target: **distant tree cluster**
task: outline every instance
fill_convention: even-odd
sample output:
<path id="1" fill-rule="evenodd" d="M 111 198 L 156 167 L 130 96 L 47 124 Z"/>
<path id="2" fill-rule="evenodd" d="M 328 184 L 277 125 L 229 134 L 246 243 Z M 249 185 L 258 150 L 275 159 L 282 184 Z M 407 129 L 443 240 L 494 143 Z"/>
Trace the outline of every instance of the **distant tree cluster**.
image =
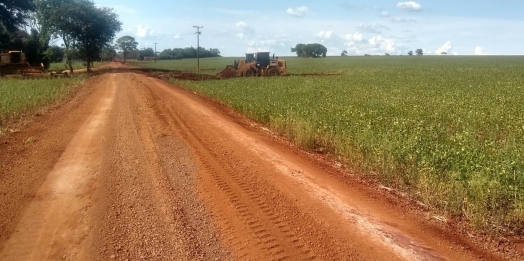
<path id="1" fill-rule="evenodd" d="M 197 58 L 197 49 L 193 47 L 187 47 L 185 48 L 180 48 L 166 49 L 158 54 L 158 59 L 161 60 L 185 59 L 188 58 Z M 200 46 L 199 51 L 199 57 L 202 58 L 217 57 L 221 57 L 219 49 L 214 48 L 206 49 Z"/>
<path id="2" fill-rule="evenodd" d="M 423 50 L 421 49 L 417 49 L 415 52 L 417 56 L 423 56 Z M 409 51 L 408 54 L 410 56 L 412 56 L 414 54 L 413 51 Z"/>
<path id="3" fill-rule="evenodd" d="M 291 52 L 295 52 L 296 53 L 298 57 L 314 57 L 312 58 L 321 57 L 325 57 L 327 52 L 327 48 L 321 44 L 315 43 L 311 44 L 297 44 L 295 48 L 291 48 Z"/>

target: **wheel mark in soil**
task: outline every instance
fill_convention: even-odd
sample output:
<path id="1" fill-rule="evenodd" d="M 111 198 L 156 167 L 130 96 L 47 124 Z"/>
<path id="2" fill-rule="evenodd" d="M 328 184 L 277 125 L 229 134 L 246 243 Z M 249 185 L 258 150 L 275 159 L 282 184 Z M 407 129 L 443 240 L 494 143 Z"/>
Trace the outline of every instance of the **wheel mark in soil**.
<path id="1" fill-rule="evenodd" d="M 97 163 L 89 162 L 98 162 L 95 151 L 98 149 L 100 141 L 95 138 L 101 126 L 105 124 L 107 116 L 106 111 L 111 109 L 115 94 L 116 87 L 113 83 L 106 92 L 106 97 L 99 102 L 97 107 L 79 129 L 37 193 L 33 202 L 28 206 L 19 223 L 15 232 L 5 244 L 1 254 L 4 260 L 55 260 L 64 256 L 74 258 L 82 254 L 82 243 L 88 234 L 88 218 L 87 213 L 91 207 L 88 184 L 92 182 L 98 171 Z"/>
<path id="2" fill-rule="evenodd" d="M 278 240 L 266 229 L 260 229 L 261 225 L 261 218 L 254 218 L 259 215 L 255 215 L 251 212 L 248 212 L 241 200 L 239 195 L 234 195 L 230 186 L 224 185 L 224 181 L 221 180 L 216 171 L 209 171 L 209 173 L 215 174 L 213 176 L 216 182 L 221 184 L 220 188 L 230 197 L 230 201 L 243 219 L 245 224 L 247 224 L 253 232 L 262 248 L 269 251 L 270 256 L 275 256 L 286 252 L 282 245 L 277 243 L 269 245 L 267 244 L 275 242 Z M 248 193 L 245 191 L 251 191 L 251 188 L 245 185 L 246 183 L 242 181 L 238 181 L 238 177 L 235 171 L 233 171 L 223 166 L 226 171 L 234 181 L 237 181 L 236 185 L 245 192 L 244 194 L 254 202 L 257 203 L 257 207 L 266 217 L 266 219 L 273 223 L 273 227 L 278 228 L 276 234 L 284 234 L 284 236 L 292 239 L 285 243 L 293 245 L 298 250 L 299 241 L 287 226 L 284 221 L 280 220 L 277 216 L 273 216 L 267 205 L 254 193 Z M 213 168 L 205 163 L 206 169 L 211 169 Z M 302 253 L 306 255 L 309 255 L 311 251 Z M 298 258 L 298 256 L 295 252 L 294 256 Z"/>
<path id="3" fill-rule="evenodd" d="M 284 233 L 280 232 L 281 228 L 286 227 L 281 225 L 279 227 L 273 222 L 278 222 L 278 219 L 272 219 L 271 211 L 267 211 L 268 207 L 260 207 L 259 204 L 263 203 L 251 189 L 249 185 L 244 181 L 238 177 L 237 171 L 233 170 L 230 166 L 218 163 L 215 159 L 220 157 L 207 150 L 199 137 L 195 136 L 181 120 L 172 110 L 172 108 L 167 108 L 168 112 L 161 113 L 171 116 L 177 124 L 177 127 L 182 129 L 184 136 L 197 141 L 202 146 L 194 151 L 198 159 L 207 159 L 201 162 L 205 172 L 213 178 L 215 184 L 227 197 L 231 203 L 233 210 L 237 212 L 241 218 L 243 223 L 252 229 L 252 237 L 258 241 L 256 245 L 260 245 L 260 250 L 264 249 L 268 250 L 267 246 L 262 246 L 263 241 L 247 223 L 250 220 L 266 220 L 266 226 L 272 227 L 269 237 L 278 238 L 288 238 L 289 236 Z M 298 250 L 298 247 L 296 247 L 267 252 L 268 256 L 274 256 L 276 252 L 279 254 L 291 250 L 294 256 L 298 257 L 301 251 L 294 251 L 293 248 Z M 290 240 L 285 240 L 288 246 L 297 245 L 294 237 Z M 226 238 L 230 241 L 230 245 L 237 245 L 237 239 L 233 238 Z M 256 208 L 252 209 L 245 205 L 254 205 L 248 202 L 255 203 Z M 238 256 L 244 253 L 234 253 Z M 222 219 L 218 222 L 224 222 Z M 279 234 L 283 236 L 275 236 Z M 303 256 L 306 258 L 311 256 Z M 278 247 L 282 246 L 279 243 Z"/>

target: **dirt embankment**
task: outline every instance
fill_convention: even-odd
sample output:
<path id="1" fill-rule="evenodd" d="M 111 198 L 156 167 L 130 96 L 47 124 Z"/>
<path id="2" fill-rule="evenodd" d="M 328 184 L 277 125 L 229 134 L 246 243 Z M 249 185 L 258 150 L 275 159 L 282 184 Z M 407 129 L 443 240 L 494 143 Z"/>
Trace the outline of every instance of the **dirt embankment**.
<path id="1" fill-rule="evenodd" d="M 88 85 L 72 100 L 62 107 L 34 120 L 17 133 L 0 138 L 0 256 L 5 260 L 294 260 L 302 259 L 317 260 L 503 260 L 503 256 L 483 249 L 466 238 L 409 211 L 384 197 L 384 193 L 354 180 L 350 174 L 323 160 L 304 153 L 280 141 L 251 121 L 202 97 L 172 86 L 143 72 L 115 65 L 111 70 L 90 79 Z M 23 143 L 31 136 L 31 143 Z"/>

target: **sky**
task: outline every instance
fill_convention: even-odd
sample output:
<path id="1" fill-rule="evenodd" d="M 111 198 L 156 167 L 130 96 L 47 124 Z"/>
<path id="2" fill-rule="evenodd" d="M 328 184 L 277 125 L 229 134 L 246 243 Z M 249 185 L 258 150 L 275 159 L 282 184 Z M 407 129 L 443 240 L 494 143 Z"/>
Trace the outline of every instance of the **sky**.
<path id="1" fill-rule="evenodd" d="M 275 1 L 271 0 L 248 2 L 244 1 L 164 0 L 95 0 L 96 5 L 114 8 L 123 24 L 123 29 L 117 36 L 129 35 L 135 37 L 141 48 L 153 47 L 157 43 L 157 51 L 172 48 L 197 47 L 196 29 L 192 26 L 202 26 L 200 38 L 200 46 L 206 48 L 218 48 L 223 56 L 243 56 L 245 52 L 269 51 L 279 56 L 295 55 L 289 50 L 299 43 L 322 43 L 328 50 L 327 55 L 339 56 L 344 49 L 350 55 L 379 54 L 407 54 L 410 50 L 423 49 L 425 54 L 440 54 L 444 52 L 450 55 L 524 55 L 524 2 L 520 0 L 470 0 L 422 0 L 418 1 L 360 0 L 349 1 L 339 0 L 308 1 L 302 0 Z"/>

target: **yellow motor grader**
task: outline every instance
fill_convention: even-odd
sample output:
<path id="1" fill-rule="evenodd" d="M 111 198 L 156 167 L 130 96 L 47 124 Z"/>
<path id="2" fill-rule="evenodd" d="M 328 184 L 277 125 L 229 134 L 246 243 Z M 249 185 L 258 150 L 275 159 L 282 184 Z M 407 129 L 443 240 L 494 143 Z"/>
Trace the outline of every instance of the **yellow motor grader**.
<path id="1" fill-rule="evenodd" d="M 218 75 L 222 78 L 235 77 L 237 76 L 241 77 L 270 76 L 278 76 L 286 72 L 287 68 L 286 61 L 281 59 L 270 59 L 270 52 L 258 52 L 256 53 L 247 53 L 245 59 L 235 60 L 233 66 L 229 65 Z"/>
<path id="2" fill-rule="evenodd" d="M 0 53 L 0 75 L 22 75 L 39 74 L 43 74 L 44 70 L 43 64 L 39 67 L 33 67 L 27 62 L 25 54 L 21 51 L 10 51 L 5 53 Z"/>

